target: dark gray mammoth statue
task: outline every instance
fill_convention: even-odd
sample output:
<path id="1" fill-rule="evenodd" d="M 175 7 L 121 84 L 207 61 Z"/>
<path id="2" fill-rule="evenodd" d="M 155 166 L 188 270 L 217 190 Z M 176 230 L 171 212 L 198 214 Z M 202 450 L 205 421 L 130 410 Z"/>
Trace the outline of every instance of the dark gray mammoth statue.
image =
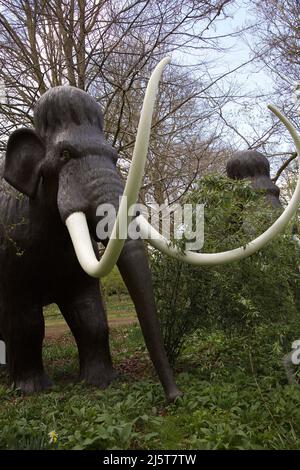
<path id="1" fill-rule="evenodd" d="M 97 254 L 96 209 L 101 203 L 112 203 L 117 207 L 124 188 L 116 167 L 117 153 L 104 139 L 102 112 L 97 102 L 85 92 L 69 86 L 51 88 L 39 99 L 34 112 L 34 129 L 23 128 L 13 132 L 8 141 L 5 159 L 1 168 L 0 205 L 0 333 L 7 346 L 8 366 L 11 381 L 24 393 L 32 393 L 47 389 L 51 383 L 44 370 L 42 359 L 42 347 L 44 332 L 43 306 L 53 302 L 57 303 L 76 340 L 79 354 L 80 370 L 80 379 L 102 388 L 108 386 L 114 376 L 109 346 L 108 325 L 100 295 L 99 281 L 87 275 L 79 265 L 70 237 L 64 222 L 70 214 L 80 211 L 85 213 Z M 127 239 L 117 264 L 134 303 L 147 347 L 152 361 L 169 400 L 173 400 L 179 394 L 165 352 L 155 308 L 150 274 L 143 241 Z"/>

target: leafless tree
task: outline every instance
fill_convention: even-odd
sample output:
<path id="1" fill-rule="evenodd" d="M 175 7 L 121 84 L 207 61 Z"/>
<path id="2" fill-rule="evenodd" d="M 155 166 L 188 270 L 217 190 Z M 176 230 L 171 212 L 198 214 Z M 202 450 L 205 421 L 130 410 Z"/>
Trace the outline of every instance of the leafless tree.
<path id="1" fill-rule="evenodd" d="M 226 8 L 233 0 L 21 0 L 0 0 L 0 83 L 5 85 L 6 95 L 0 104 L 0 150 L 4 150 L 7 137 L 14 128 L 32 124 L 32 110 L 37 99 L 50 87 L 60 85 L 70 85 L 79 87 L 89 92 L 101 103 L 105 116 L 105 126 L 107 137 L 118 150 L 122 160 L 121 171 L 125 172 L 131 157 L 141 103 L 148 77 L 155 64 L 165 55 L 172 55 L 174 65 L 165 73 L 153 127 L 146 181 L 141 195 L 147 200 L 146 194 L 159 199 L 173 201 L 205 170 L 219 164 L 220 157 L 224 152 L 217 139 L 221 132 L 220 127 L 210 119 L 217 105 L 211 101 L 209 92 L 221 77 L 210 78 L 209 67 L 213 65 L 206 59 L 208 51 L 219 47 L 218 39 L 212 29 L 214 22 L 225 17 Z M 182 68 L 182 54 L 192 53 L 196 58 L 188 69 Z"/>

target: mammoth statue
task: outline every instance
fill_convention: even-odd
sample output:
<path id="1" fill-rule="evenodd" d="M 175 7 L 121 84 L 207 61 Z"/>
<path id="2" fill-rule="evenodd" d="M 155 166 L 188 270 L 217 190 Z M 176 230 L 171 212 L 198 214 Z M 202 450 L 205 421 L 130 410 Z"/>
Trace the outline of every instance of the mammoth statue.
<path id="1" fill-rule="evenodd" d="M 141 115 L 131 166 L 125 190 L 116 168 L 117 153 L 105 140 L 103 132 L 103 117 L 99 104 L 84 91 L 68 86 L 55 87 L 46 92 L 37 102 L 34 112 L 34 128 L 17 129 L 9 138 L 4 163 L 1 168 L 0 207 L 0 332 L 7 346 L 8 366 L 11 381 L 24 393 L 34 393 L 48 388 L 51 384 L 44 370 L 42 359 L 42 347 L 44 332 L 43 306 L 52 302 L 57 303 L 76 340 L 79 354 L 80 379 L 105 389 L 114 376 L 109 346 L 107 321 L 100 295 L 98 278 L 108 273 L 116 263 L 133 300 L 149 354 L 169 401 L 174 400 L 180 393 L 174 381 L 164 348 L 156 313 L 147 258 L 142 238 L 149 239 L 150 243 L 167 254 L 192 264 L 212 264 L 225 263 L 248 256 L 256 251 L 283 229 L 296 210 L 300 197 L 300 183 L 287 209 L 265 233 L 247 245 L 227 252 L 209 254 L 178 251 L 139 214 L 134 220 L 140 229 L 141 239 L 123 238 L 116 236 L 120 217 L 124 216 L 124 195 L 128 198 L 128 206 L 136 203 L 145 165 L 154 103 L 160 76 L 169 59 L 164 59 L 156 68 L 149 82 Z M 100 261 L 98 255 L 96 226 L 98 222 L 97 207 L 109 202 L 119 210 L 110 238 L 101 240 L 107 247 Z M 291 132 L 299 149 L 299 142 L 294 130 L 278 111 L 274 110 Z M 125 213 L 128 224 L 131 218 Z"/>
<path id="2" fill-rule="evenodd" d="M 11 380 L 23 393 L 33 393 L 48 388 L 51 384 L 44 370 L 42 359 L 42 346 L 44 335 L 44 321 L 42 307 L 53 302 L 57 304 L 75 338 L 78 348 L 80 367 L 80 378 L 88 383 L 104 388 L 112 381 L 114 374 L 109 347 L 107 321 L 100 295 L 99 280 L 86 274 L 79 264 L 65 222 L 70 214 L 81 212 L 86 214 L 93 242 L 93 249 L 97 254 L 96 211 L 98 206 L 109 202 L 117 207 L 124 188 L 116 167 L 117 153 L 103 138 L 103 115 L 97 102 L 82 90 L 69 86 L 59 86 L 51 89 L 40 98 L 34 110 L 34 129 L 22 128 L 12 133 L 8 141 L 5 159 L 1 171 L 2 179 L 0 197 L 0 270 L 0 333 L 6 344 L 8 361 L 8 368 Z M 164 348 L 156 315 L 149 269 L 143 241 L 127 239 L 118 260 L 118 267 L 134 303 L 150 356 L 169 400 L 175 399 L 179 392 L 174 382 Z"/>

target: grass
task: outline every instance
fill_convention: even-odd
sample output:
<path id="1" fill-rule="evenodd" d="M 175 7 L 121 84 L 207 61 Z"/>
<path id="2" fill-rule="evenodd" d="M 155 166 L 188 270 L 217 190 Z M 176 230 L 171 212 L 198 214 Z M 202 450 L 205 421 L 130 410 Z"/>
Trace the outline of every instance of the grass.
<path id="1" fill-rule="evenodd" d="M 250 335 L 236 334 L 226 335 L 221 331 L 197 331 L 190 340 L 175 370 L 177 383 L 184 392 L 184 396 L 171 405 L 166 404 L 161 386 L 155 376 L 142 340 L 139 326 L 114 329 L 111 336 L 112 355 L 119 377 L 105 392 L 76 382 L 78 370 L 76 348 L 72 337 L 68 333 L 56 341 L 48 340 L 44 347 L 44 358 L 47 370 L 56 385 L 51 392 L 29 397 L 23 397 L 9 387 L 4 372 L 0 379 L 0 449 L 7 449 L 203 449 L 300 449 L 300 387 L 288 385 L 282 363 L 282 357 L 289 349 L 292 341 L 300 337 L 300 321 L 284 325 L 260 326 Z M 59 436 L 56 444 L 49 443 L 48 433 L 54 429 Z"/>
<path id="2" fill-rule="evenodd" d="M 130 297 L 127 295 L 121 294 L 123 295 L 111 295 L 105 299 L 105 305 L 109 319 L 113 320 L 116 319 L 135 319 L 136 315 L 133 304 Z M 55 304 L 51 304 L 44 308 L 44 312 L 45 322 L 46 326 L 53 326 L 65 324 L 64 319 L 57 305 Z"/>

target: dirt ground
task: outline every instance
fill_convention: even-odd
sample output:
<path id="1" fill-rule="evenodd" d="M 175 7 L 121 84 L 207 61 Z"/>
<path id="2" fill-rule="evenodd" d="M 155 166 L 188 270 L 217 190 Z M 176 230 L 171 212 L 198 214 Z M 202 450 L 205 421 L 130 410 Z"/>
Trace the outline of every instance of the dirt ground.
<path id="1" fill-rule="evenodd" d="M 59 324 L 51 325 L 47 325 L 46 323 L 45 330 L 45 337 L 51 339 L 57 338 L 70 331 L 68 325 L 64 323 L 57 323 Z M 124 317 L 126 318 L 113 318 L 108 320 L 109 322 L 109 327 L 112 328 L 123 326 L 131 325 L 137 323 L 137 319 L 135 318 L 128 318 Z"/>

